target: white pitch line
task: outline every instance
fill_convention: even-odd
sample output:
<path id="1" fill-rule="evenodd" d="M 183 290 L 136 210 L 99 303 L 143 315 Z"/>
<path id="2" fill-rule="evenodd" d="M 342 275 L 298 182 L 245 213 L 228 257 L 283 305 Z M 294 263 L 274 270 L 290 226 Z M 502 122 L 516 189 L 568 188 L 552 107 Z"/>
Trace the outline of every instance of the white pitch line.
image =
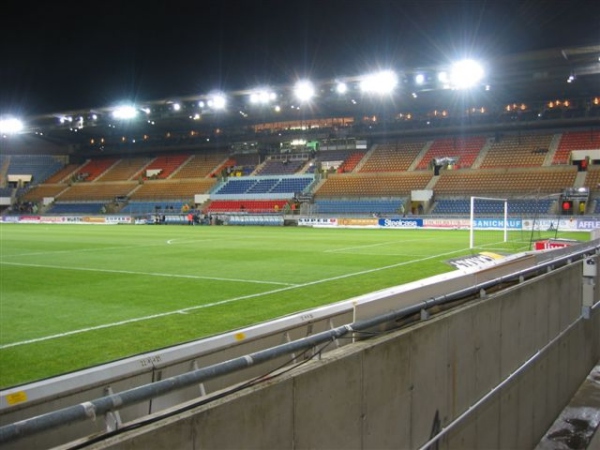
<path id="1" fill-rule="evenodd" d="M 351 252 L 349 251 L 345 252 L 340 252 L 342 251 L 335 253 L 342 255 L 347 254 L 351 255 L 370 256 L 384 256 L 405 257 L 418 258 L 424 256 L 421 254 L 415 254 L 393 253 L 378 253 L 356 252 Z"/>
<path id="2" fill-rule="evenodd" d="M 379 243 L 358 246 L 346 247 L 338 249 L 326 250 L 323 252 L 328 253 L 344 253 L 348 250 L 353 250 L 367 248 L 380 246 L 384 245 L 411 242 L 419 242 L 423 241 L 432 240 L 436 238 L 428 238 L 426 239 L 417 239 L 398 241 L 390 241 Z"/>
<path id="3" fill-rule="evenodd" d="M 48 265 L 39 264 L 19 263 L 0 261 L 0 265 L 5 265 L 29 267 L 44 268 L 60 270 L 69 270 L 95 272 L 110 273 L 130 275 L 136 275 L 151 276 L 171 278 L 199 279 L 208 280 L 225 281 L 260 284 L 268 284 L 288 286 L 296 286 L 295 284 L 272 281 L 266 281 L 242 279 L 215 277 L 192 275 L 170 274 L 165 273 L 145 272 L 109 269 L 89 268 Z"/>
<path id="4" fill-rule="evenodd" d="M 172 315 L 186 313 L 190 311 L 208 308 L 247 299 L 254 298 L 306 287 L 346 278 L 367 274 L 420 262 L 470 250 L 468 248 L 427 257 L 372 269 L 346 274 L 314 281 L 302 284 L 293 285 L 278 289 L 224 300 L 201 305 L 194 306 L 173 311 L 136 318 L 126 320 L 72 331 L 44 337 L 0 345 L 0 350 L 13 347 L 55 339 L 96 330 L 108 328 Z"/>
<path id="5" fill-rule="evenodd" d="M 0 258 L 9 258 L 35 256 L 43 256 L 61 254 L 93 252 L 95 253 L 103 251 L 120 250 L 131 248 L 151 247 L 175 244 L 188 244 L 194 242 L 207 242 L 214 241 L 214 239 L 188 240 L 171 239 L 165 242 L 161 241 L 157 243 L 148 243 L 139 245 L 104 247 L 93 247 L 63 250 L 48 252 L 40 252 L 26 253 L 7 255 L 0 255 Z"/>

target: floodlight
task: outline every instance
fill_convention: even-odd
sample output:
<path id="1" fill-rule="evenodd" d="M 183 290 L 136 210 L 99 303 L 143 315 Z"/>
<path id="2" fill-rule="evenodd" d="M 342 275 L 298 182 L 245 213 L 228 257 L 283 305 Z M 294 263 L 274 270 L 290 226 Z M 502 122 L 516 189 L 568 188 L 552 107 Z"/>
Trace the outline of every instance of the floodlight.
<path id="1" fill-rule="evenodd" d="M 476 61 L 469 59 L 465 59 L 455 63 L 452 67 L 450 78 L 453 87 L 459 89 L 466 89 L 474 86 L 483 79 L 484 73 L 483 67 Z"/>
<path id="2" fill-rule="evenodd" d="M 260 90 L 253 92 L 250 96 L 250 102 L 253 104 L 267 104 L 272 101 L 276 99 L 277 96 L 274 92 L 266 90 Z"/>
<path id="3" fill-rule="evenodd" d="M 360 87 L 363 92 L 370 92 L 380 94 L 384 94 L 391 93 L 398 83 L 397 75 L 392 71 L 384 71 L 366 76 L 360 81 Z"/>
<path id="4" fill-rule="evenodd" d="M 15 134 L 21 132 L 24 127 L 23 123 L 18 119 L 9 117 L 9 118 L 0 119 L 0 134 Z"/>
<path id="5" fill-rule="evenodd" d="M 294 89 L 294 93 L 298 100 L 302 102 L 306 102 L 310 100 L 315 94 L 315 89 L 313 85 L 310 81 L 306 80 L 301 80 L 296 83 L 296 85 Z"/>
<path id="6" fill-rule="evenodd" d="M 217 110 L 221 110 L 225 108 L 226 104 L 226 99 L 224 95 L 222 94 L 215 94 L 208 102 L 208 106 L 209 106 Z"/>
<path id="7" fill-rule="evenodd" d="M 137 116 L 137 110 L 132 106 L 119 106 L 112 112 L 112 116 L 117 119 L 122 119 L 124 120 L 131 119 Z"/>
<path id="8" fill-rule="evenodd" d="M 421 73 L 420 73 L 415 76 L 415 83 L 418 85 L 420 85 L 424 84 L 425 80 L 425 75 Z"/>
<path id="9" fill-rule="evenodd" d="M 342 82 L 338 82 L 336 86 L 336 90 L 338 94 L 343 94 L 347 92 L 348 88 L 346 83 Z"/>
<path id="10" fill-rule="evenodd" d="M 173 110 L 175 111 L 179 111 L 181 109 L 181 105 L 179 103 L 175 103 L 171 106 L 173 106 Z"/>

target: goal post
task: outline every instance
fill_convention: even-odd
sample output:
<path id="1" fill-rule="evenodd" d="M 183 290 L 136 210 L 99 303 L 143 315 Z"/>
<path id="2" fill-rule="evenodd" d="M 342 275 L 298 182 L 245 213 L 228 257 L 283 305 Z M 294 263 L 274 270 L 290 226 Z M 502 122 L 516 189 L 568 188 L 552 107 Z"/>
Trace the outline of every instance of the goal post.
<path id="1" fill-rule="evenodd" d="M 504 198 L 496 198 L 486 197 L 470 196 L 470 221 L 469 225 L 470 233 L 470 249 L 474 249 L 474 241 L 475 219 L 475 212 L 476 200 L 499 202 L 503 202 L 503 238 L 506 243 L 508 239 L 508 200 Z"/>

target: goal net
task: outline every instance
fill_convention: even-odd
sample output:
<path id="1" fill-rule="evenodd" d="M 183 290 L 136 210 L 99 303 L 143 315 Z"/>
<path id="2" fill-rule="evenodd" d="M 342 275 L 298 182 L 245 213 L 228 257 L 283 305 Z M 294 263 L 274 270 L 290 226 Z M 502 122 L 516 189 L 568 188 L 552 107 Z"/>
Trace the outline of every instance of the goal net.
<path id="1" fill-rule="evenodd" d="M 502 243 L 506 243 L 508 239 L 508 200 L 504 198 L 497 198 L 472 196 L 470 199 L 470 223 L 469 227 L 470 233 L 470 248 L 481 247 L 487 247 Z"/>

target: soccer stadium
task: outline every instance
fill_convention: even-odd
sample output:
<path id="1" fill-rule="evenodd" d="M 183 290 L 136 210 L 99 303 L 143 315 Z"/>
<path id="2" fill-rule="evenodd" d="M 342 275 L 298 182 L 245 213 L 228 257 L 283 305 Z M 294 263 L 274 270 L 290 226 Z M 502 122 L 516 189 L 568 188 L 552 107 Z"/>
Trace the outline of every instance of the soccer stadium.
<path id="1" fill-rule="evenodd" d="M 395 68 L 331 79 L 293 81 L 287 84 L 40 115 L 0 122 L 0 229 L 1 233 L 0 440 L 4 449 L 55 448 L 543 448 L 544 440 L 566 433 L 561 414 L 578 393 L 588 377 L 597 379 L 600 350 L 597 274 L 600 220 L 600 45 L 545 50 L 478 61 L 470 59 L 424 67 Z M 600 421 L 597 412 L 575 420 L 586 424 L 574 434 L 588 446 Z"/>

